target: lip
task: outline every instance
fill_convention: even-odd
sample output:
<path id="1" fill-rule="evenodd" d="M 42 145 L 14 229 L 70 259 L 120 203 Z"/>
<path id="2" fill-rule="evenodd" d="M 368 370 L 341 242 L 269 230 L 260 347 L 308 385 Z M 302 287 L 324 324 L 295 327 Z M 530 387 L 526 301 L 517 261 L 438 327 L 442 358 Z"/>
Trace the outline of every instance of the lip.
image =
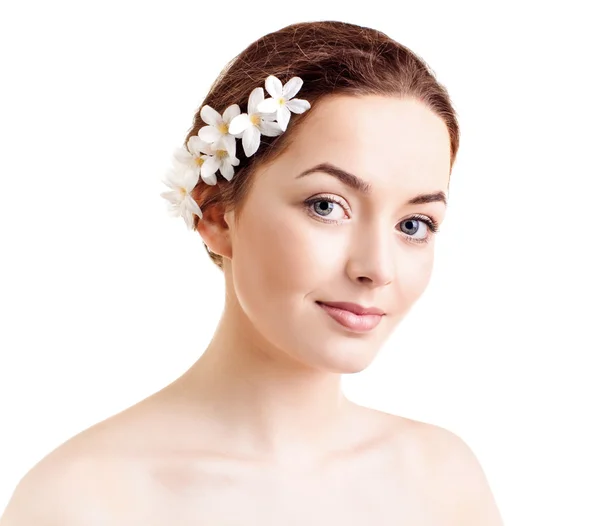
<path id="1" fill-rule="evenodd" d="M 347 302 L 322 302 L 318 301 L 317 303 L 326 305 L 351 312 L 358 315 L 366 315 L 370 314 L 383 315 L 386 313 L 384 311 L 378 308 L 374 307 L 364 307 L 358 304 Z"/>
<path id="2" fill-rule="evenodd" d="M 375 328 L 380 322 L 383 314 L 372 313 L 362 314 L 357 314 L 349 310 L 338 307 L 339 303 L 334 304 L 330 303 L 316 302 L 328 315 L 342 326 L 355 332 L 367 332 Z M 344 305 L 349 305 L 355 308 L 357 304 L 346 304 Z M 378 309 L 371 309 L 372 311 L 383 312 Z"/>

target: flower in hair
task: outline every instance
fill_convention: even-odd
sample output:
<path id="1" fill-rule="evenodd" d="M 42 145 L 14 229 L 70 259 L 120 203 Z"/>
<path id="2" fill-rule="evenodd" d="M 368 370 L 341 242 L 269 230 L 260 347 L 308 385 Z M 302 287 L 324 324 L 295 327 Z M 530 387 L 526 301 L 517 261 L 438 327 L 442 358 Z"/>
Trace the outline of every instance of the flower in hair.
<path id="1" fill-rule="evenodd" d="M 202 213 L 198 205 L 191 195 L 192 190 L 194 189 L 199 179 L 199 175 L 197 170 L 179 163 L 179 164 L 174 163 L 174 167 L 167 173 L 164 182 L 171 190 L 160 194 L 169 202 L 168 211 L 173 216 L 182 216 L 189 229 L 194 230 L 193 216 L 196 215 L 201 219 Z"/>
<path id="2" fill-rule="evenodd" d="M 229 125 L 232 119 L 241 113 L 239 105 L 233 104 L 226 109 L 222 116 L 210 106 L 204 105 L 201 109 L 201 118 L 208 125 L 201 128 L 198 132 L 198 136 L 207 143 L 211 144 L 215 144 L 215 148 L 219 148 L 222 144 L 231 156 L 235 156 L 235 139 L 234 134 L 229 134 Z"/>
<path id="3" fill-rule="evenodd" d="M 258 105 L 258 111 L 266 113 L 271 113 L 276 112 L 277 116 L 277 121 L 283 131 L 286 131 L 291 116 L 291 112 L 299 114 L 303 113 L 310 108 L 310 103 L 305 100 L 293 98 L 301 88 L 303 83 L 302 79 L 298 77 L 294 77 L 287 81 L 285 85 L 276 77 L 272 75 L 265 80 L 265 87 L 271 98 L 266 99 Z"/>
<path id="4" fill-rule="evenodd" d="M 257 87 L 251 92 L 248 102 L 248 112 L 239 115 L 233 118 L 229 125 L 229 132 L 234 135 L 242 134 L 242 145 L 246 156 L 250 158 L 259 148 L 261 134 L 272 137 L 280 135 L 283 131 L 279 125 L 274 121 L 277 116 L 273 113 L 262 113 L 258 111 L 258 105 L 264 101 L 264 92 L 262 87 Z"/>
<path id="5" fill-rule="evenodd" d="M 218 169 L 222 176 L 230 182 L 234 174 L 233 166 L 238 166 L 240 162 L 225 146 L 224 142 L 218 141 L 212 144 L 199 144 L 200 150 L 207 155 L 200 168 L 200 174 L 203 180 L 209 184 L 216 184 L 216 178 L 215 174 Z"/>
<path id="6" fill-rule="evenodd" d="M 250 94 L 247 113 L 241 114 L 240 107 L 236 104 L 230 105 L 222 115 L 208 105 L 203 106 L 200 111 L 201 118 L 207 125 L 202 127 L 195 136 L 190 137 L 185 147 L 175 150 L 173 158 L 173 167 L 166 175 L 164 182 L 171 190 L 160 194 L 169 202 L 169 210 L 172 215 L 182 216 L 188 228 L 194 229 L 194 214 L 203 219 L 202 211 L 191 194 L 201 177 L 206 184 L 217 185 L 217 170 L 226 180 L 231 181 L 234 174 L 234 167 L 239 165 L 240 161 L 236 156 L 236 139 L 242 138 L 242 145 L 247 157 L 252 156 L 259 148 L 261 135 L 275 137 L 286 131 L 292 113 L 303 113 L 311 107 L 308 101 L 294 98 L 304 82 L 298 77 L 293 77 L 284 85 L 274 76 L 269 76 L 265 82 L 265 87 L 271 98 L 265 100 L 262 86 L 254 89 Z"/>
<path id="7" fill-rule="evenodd" d="M 202 140 L 197 136 L 192 136 L 188 141 L 187 148 L 180 148 L 176 149 L 173 155 L 175 166 L 180 165 L 181 168 L 185 167 L 194 171 L 197 175 L 201 175 L 201 167 L 209 156 L 205 151 L 210 151 L 210 145 Z M 202 177 L 205 183 L 212 185 L 216 185 L 216 175 L 206 175 Z"/>

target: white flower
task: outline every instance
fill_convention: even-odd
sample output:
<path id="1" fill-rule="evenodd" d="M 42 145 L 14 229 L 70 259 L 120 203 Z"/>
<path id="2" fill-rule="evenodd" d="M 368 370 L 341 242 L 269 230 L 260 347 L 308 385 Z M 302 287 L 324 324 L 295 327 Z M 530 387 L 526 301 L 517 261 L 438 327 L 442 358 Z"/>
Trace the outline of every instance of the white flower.
<path id="1" fill-rule="evenodd" d="M 163 182 L 172 189 L 171 190 L 160 194 L 169 202 L 169 213 L 173 216 L 182 216 L 189 229 L 194 230 L 194 225 L 193 216 L 196 215 L 201 219 L 202 215 L 201 209 L 191 195 L 191 192 L 198 182 L 199 178 L 198 170 L 180 164 L 173 168 L 167 173 L 166 178 Z"/>
<path id="2" fill-rule="evenodd" d="M 243 113 L 233 118 L 229 125 L 229 132 L 235 136 L 242 134 L 242 143 L 244 151 L 247 157 L 251 156 L 259 149 L 261 134 L 272 137 L 279 135 L 284 132 L 279 125 L 273 121 L 277 118 L 274 113 L 269 114 L 258 112 L 258 105 L 264 101 L 264 92 L 262 87 L 257 87 L 251 92 L 248 102 L 248 113 Z"/>
<path id="3" fill-rule="evenodd" d="M 233 104 L 226 109 L 222 116 L 210 106 L 206 105 L 201 108 L 200 114 L 203 121 L 209 125 L 199 129 L 198 136 L 207 143 L 213 144 L 215 148 L 220 148 L 224 146 L 231 156 L 235 156 L 235 150 L 236 148 L 234 135 L 229 133 L 229 125 L 232 119 L 241 113 L 239 105 Z"/>
<path id="4" fill-rule="evenodd" d="M 272 75 L 265 80 L 265 87 L 271 98 L 265 100 L 258 105 L 258 111 L 265 113 L 277 112 L 277 120 L 283 132 L 286 130 L 291 116 L 291 112 L 299 114 L 304 112 L 310 108 L 310 102 L 300 99 L 293 99 L 300 89 L 303 83 L 302 79 L 298 77 L 292 77 L 283 87 L 280 80 L 276 77 Z"/>
<path id="5" fill-rule="evenodd" d="M 174 153 L 173 159 L 176 165 L 178 164 L 184 167 L 194 170 L 196 174 L 201 175 L 201 167 L 209 156 L 209 155 L 203 152 L 210 151 L 210 145 L 196 136 L 191 136 L 187 144 L 187 149 L 183 147 L 176 149 Z M 216 176 L 212 175 L 207 178 L 203 177 L 204 182 L 210 185 L 216 185 Z"/>
<path id="6" fill-rule="evenodd" d="M 230 182 L 234 174 L 233 167 L 239 165 L 240 161 L 220 144 L 214 145 L 217 143 L 208 145 L 204 150 L 207 156 L 199 171 L 204 181 L 215 179 L 213 184 L 216 184 L 216 176 L 214 175 L 218 169 L 223 176 L 223 177 Z"/>

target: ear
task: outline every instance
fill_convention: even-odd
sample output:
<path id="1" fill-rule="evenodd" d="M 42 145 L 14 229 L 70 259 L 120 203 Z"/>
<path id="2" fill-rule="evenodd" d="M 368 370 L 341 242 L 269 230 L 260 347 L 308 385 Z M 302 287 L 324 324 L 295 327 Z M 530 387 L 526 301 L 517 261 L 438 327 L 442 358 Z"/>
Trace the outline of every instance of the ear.
<path id="1" fill-rule="evenodd" d="M 231 259 L 232 255 L 231 236 L 231 231 L 229 227 L 232 220 L 232 213 L 225 213 L 223 205 L 217 203 L 206 208 L 206 210 L 202 210 L 203 218 L 198 220 L 196 229 L 200 235 L 210 251 L 223 257 Z"/>

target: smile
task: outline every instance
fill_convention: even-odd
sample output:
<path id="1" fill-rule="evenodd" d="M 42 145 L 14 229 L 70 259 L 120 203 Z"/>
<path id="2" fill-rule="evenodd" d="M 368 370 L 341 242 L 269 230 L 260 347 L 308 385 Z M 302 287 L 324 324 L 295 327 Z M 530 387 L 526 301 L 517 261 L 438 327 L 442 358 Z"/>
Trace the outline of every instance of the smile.
<path id="1" fill-rule="evenodd" d="M 360 315 L 345 309 L 328 305 L 318 302 L 316 302 L 323 311 L 327 313 L 330 317 L 342 326 L 355 332 L 367 332 L 375 328 L 380 322 L 383 316 L 382 314 L 364 314 Z"/>

